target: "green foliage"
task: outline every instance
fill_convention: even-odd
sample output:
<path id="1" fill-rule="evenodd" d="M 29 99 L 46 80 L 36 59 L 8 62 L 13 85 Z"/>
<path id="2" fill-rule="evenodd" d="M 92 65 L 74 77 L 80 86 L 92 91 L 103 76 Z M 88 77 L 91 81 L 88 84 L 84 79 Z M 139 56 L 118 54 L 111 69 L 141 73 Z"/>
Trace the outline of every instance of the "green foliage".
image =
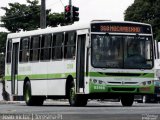
<path id="1" fill-rule="evenodd" d="M 129 6 L 125 12 L 125 20 L 129 21 L 142 22 L 151 24 L 153 28 L 154 38 L 160 41 L 160 0 L 135 0 L 135 2 L 130 6 Z"/>
<path id="2" fill-rule="evenodd" d="M 4 32 L 0 32 L 0 78 L 4 76 L 5 64 L 5 50 L 7 35 L 8 34 Z"/>
<path id="3" fill-rule="evenodd" d="M 22 30 L 31 30 L 35 29 L 40 28 L 40 5 L 38 5 L 38 0 L 30 1 L 32 0 L 27 0 L 28 5 L 24 4 L 14 3 L 9 3 L 9 8 L 5 7 L 0 8 L 6 11 L 4 12 L 6 12 L 4 16 L 2 16 L 2 22 L 4 23 L 4 27 L 8 29 L 8 30 L 12 32 L 16 32 Z M 64 24 L 64 17 L 63 13 L 59 14 L 60 13 L 51 13 L 51 10 L 46 10 L 47 22 L 47 26 L 51 26 L 54 27 L 60 24 Z"/>
<path id="4" fill-rule="evenodd" d="M 5 55 L 0 53 L 0 77 L 1 79 L 4 75 L 5 67 Z"/>
<path id="5" fill-rule="evenodd" d="M 47 19 L 47 25 L 49 26 L 56 27 L 58 25 L 64 25 L 65 23 L 64 17 L 64 13 L 58 14 L 60 13 L 50 13 L 52 14 L 48 14 Z"/>
<path id="6" fill-rule="evenodd" d="M 0 32 L 0 54 L 3 53 L 5 53 L 5 49 L 7 36 L 8 33 L 4 32 Z"/>

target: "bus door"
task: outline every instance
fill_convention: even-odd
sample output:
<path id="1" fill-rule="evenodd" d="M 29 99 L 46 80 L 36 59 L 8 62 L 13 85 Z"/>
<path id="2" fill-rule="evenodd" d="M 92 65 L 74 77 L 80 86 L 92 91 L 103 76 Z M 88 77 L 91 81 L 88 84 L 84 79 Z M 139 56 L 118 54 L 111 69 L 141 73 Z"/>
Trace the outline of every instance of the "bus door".
<path id="1" fill-rule="evenodd" d="M 19 49 L 19 43 L 20 39 L 19 38 L 17 39 L 13 39 L 13 45 L 12 54 L 12 58 L 11 73 L 11 90 L 12 94 L 18 94 L 18 88 L 17 90 L 18 86 L 17 80 L 18 72 L 18 55 L 19 51 L 18 53 Z"/>
<path id="2" fill-rule="evenodd" d="M 84 84 L 85 68 L 85 48 L 86 38 L 86 34 L 80 34 L 79 36 L 78 34 L 77 47 L 77 52 L 76 67 L 76 92 L 79 93 L 83 93 L 84 91 Z"/>

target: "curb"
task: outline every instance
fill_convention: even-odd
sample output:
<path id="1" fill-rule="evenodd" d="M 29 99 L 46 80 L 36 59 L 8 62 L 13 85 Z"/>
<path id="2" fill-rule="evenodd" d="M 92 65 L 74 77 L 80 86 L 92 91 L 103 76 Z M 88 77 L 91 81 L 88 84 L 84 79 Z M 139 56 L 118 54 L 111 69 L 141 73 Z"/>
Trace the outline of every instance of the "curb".
<path id="1" fill-rule="evenodd" d="M 22 101 L 8 101 L 2 100 L 1 102 L 0 100 L 0 104 L 18 104 L 24 102 Z"/>

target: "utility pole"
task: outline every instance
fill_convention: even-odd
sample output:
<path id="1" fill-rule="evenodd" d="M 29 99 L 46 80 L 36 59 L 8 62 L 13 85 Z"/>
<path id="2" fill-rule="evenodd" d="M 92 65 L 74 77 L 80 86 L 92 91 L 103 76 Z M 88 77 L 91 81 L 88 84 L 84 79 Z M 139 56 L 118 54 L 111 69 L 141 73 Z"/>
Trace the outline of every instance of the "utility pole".
<path id="1" fill-rule="evenodd" d="M 71 11 L 73 11 L 72 4 L 72 0 L 69 0 L 70 12 L 71 13 L 70 18 L 71 21 L 69 22 L 73 23 L 73 19 L 72 21 L 73 16 L 73 12 Z"/>
<path id="2" fill-rule="evenodd" d="M 46 2 L 45 0 L 41 0 L 41 7 L 40 20 L 40 28 L 42 29 L 46 28 L 46 6 L 45 3 L 46 5 L 45 1 Z"/>

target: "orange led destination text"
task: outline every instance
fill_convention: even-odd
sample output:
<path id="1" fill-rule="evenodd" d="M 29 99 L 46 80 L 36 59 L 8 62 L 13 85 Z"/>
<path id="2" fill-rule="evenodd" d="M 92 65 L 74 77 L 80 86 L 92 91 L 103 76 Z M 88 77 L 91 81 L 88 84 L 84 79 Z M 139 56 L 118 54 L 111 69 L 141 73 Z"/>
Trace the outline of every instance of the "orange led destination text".
<path id="1" fill-rule="evenodd" d="M 140 33 L 141 31 L 140 27 L 136 27 L 132 26 L 134 27 L 130 26 L 132 27 L 126 26 L 108 26 L 110 25 L 105 26 L 101 25 L 103 26 L 100 26 L 100 31 L 103 32 L 123 32 L 127 33 L 125 32 L 130 33 Z"/>

